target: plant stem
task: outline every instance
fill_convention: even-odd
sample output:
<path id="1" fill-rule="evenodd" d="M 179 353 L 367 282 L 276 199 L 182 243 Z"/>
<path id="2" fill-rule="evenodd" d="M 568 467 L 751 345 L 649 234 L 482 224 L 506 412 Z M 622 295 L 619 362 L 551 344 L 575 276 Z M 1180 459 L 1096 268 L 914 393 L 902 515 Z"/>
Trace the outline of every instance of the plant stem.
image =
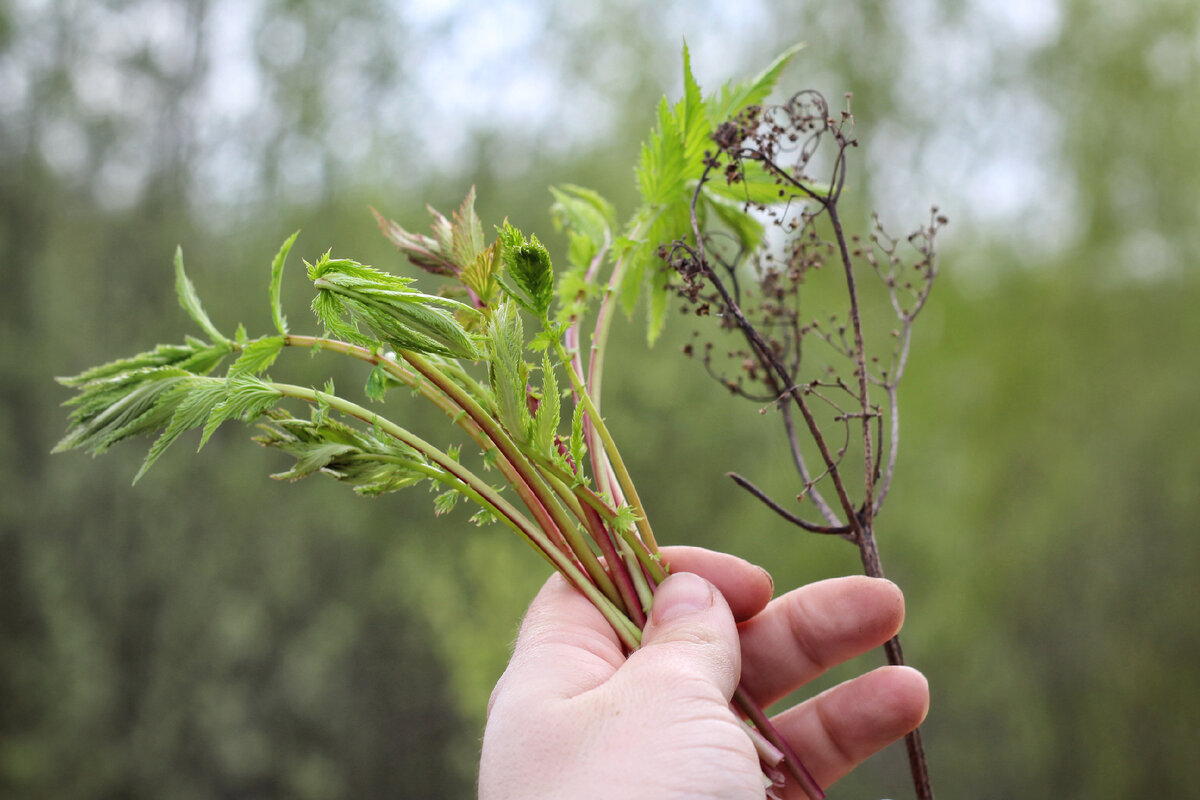
<path id="1" fill-rule="evenodd" d="M 934 796 L 920 727 L 906 735 L 905 740 L 911 775 L 918 800 L 934 800 Z M 885 578 L 879 555 L 872 524 L 863 525 L 863 532 L 858 543 L 864 573 L 870 577 Z M 904 666 L 905 662 L 899 634 L 886 641 L 883 647 L 887 663 L 892 666 Z"/>
<path id="2" fill-rule="evenodd" d="M 423 376 L 432 382 L 466 413 L 482 430 L 512 465 L 532 492 L 537 502 L 548 514 L 549 519 L 545 521 L 563 540 L 566 547 L 566 531 L 576 525 L 565 514 L 538 472 L 494 418 L 484 410 L 474 398 L 456 383 L 450 380 L 423 357 L 410 351 L 401 351 L 397 354 Z"/>
<path id="3" fill-rule="evenodd" d="M 826 795 L 807 770 L 796 753 L 775 728 L 764 711 L 740 684 L 735 691 L 733 700 L 739 709 L 743 712 L 765 739 L 784 754 L 784 765 L 797 781 L 800 787 L 811 800 L 822 800 Z"/>
<path id="4" fill-rule="evenodd" d="M 615 441 L 607 428 L 589 391 L 590 384 L 599 375 L 594 373 L 595 377 L 589 377 L 589 386 L 583 384 L 573 369 L 566 369 L 577 400 L 583 403 L 586 414 L 601 442 L 606 459 L 614 471 L 626 500 L 637 516 L 636 524 L 643 540 L 651 553 L 658 553 L 658 547 L 645 510 L 632 479 L 620 454 Z M 556 354 L 563 363 L 569 363 L 569 357 L 560 341 L 555 341 Z"/>
<path id="5" fill-rule="evenodd" d="M 534 524 L 486 483 L 446 453 L 407 430 L 371 411 L 335 395 L 296 385 L 268 382 L 281 395 L 316 404 L 325 404 L 338 411 L 379 429 L 421 453 L 431 461 L 475 492 L 472 499 L 493 513 L 520 534 L 597 607 L 609 622 L 616 634 L 627 647 L 634 649 L 640 641 L 640 632 L 623 612 L 608 599 L 564 552 L 549 539 L 544 531 Z"/>
<path id="6" fill-rule="evenodd" d="M 589 548 L 575 546 L 570 540 L 579 536 L 576 528 L 564 515 L 552 497 L 539 496 L 537 478 L 529 479 L 531 468 L 523 471 L 519 465 L 528 463 L 512 446 L 507 454 L 500 442 L 479 424 L 478 419 L 491 419 L 478 405 L 473 406 L 474 414 L 464 408 L 459 398 L 470 399 L 470 395 L 427 362 L 422 361 L 427 371 L 419 374 L 409 371 L 393 359 L 385 357 L 373 350 L 334 339 L 287 335 L 284 344 L 322 349 L 347 355 L 384 368 L 393 377 L 418 391 L 466 431 L 485 451 L 494 446 L 501 452 L 496 464 L 537 522 L 563 552 L 574 558 L 611 600 L 619 605 L 619 596 L 614 585 Z M 458 390 L 458 397 L 451 397 L 444 388 L 451 387 Z M 509 453 L 516 453 L 516 459 L 510 457 Z"/>

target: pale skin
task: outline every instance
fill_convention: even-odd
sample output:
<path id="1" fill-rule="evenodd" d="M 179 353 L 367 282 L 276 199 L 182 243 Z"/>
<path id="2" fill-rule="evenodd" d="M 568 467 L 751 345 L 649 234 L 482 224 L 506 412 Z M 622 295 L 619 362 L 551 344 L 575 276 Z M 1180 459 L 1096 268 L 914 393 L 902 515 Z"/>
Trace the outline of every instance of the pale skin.
<path id="1" fill-rule="evenodd" d="M 489 706 L 479 774 L 479 800 L 597 799 L 670 800 L 689 798 L 760 800 L 765 796 L 756 750 L 728 704 L 740 677 L 757 702 L 770 705 L 839 663 L 879 646 L 898 631 L 904 616 L 903 596 L 892 582 L 864 577 L 837 578 L 807 585 L 772 600 L 773 584 L 767 572 L 737 557 L 697 548 L 663 548 L 673 573 L 659 589 L 641 648 L 627 658 L 603 617 L 559 576 L 553 576 L 534 599 L 521 626 L 511 662 L 495 688 Z M 772 721 L 799 754 L 817 782 L 826 788 L 876 751 L 905 735 L 924 719 L 930 701 L 925 677 L 909 667 L 881 667 L 842 683 L 775 716 Z M 798 787 L 787 786 L 783 794 L 789 800 L 804 798 Z"/>

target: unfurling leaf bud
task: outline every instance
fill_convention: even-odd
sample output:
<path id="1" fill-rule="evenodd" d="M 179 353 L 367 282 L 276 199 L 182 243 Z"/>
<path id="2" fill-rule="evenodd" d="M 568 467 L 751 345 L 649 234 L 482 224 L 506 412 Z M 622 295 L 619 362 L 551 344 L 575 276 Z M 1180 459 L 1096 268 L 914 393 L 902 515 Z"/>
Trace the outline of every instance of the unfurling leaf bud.
<path id="1" fill-rule="evenodd" d="M 507 287 L 509 291 L 526 309 L 540 317 L 547 314 L 553 298 L 553 269 L 549 253 L 535 235 L 526 240 L 520 230 L 506 222 L 499 230 L 499 239 L 502 249 L 502 259 L 506 273 L 517 286 Z"/>

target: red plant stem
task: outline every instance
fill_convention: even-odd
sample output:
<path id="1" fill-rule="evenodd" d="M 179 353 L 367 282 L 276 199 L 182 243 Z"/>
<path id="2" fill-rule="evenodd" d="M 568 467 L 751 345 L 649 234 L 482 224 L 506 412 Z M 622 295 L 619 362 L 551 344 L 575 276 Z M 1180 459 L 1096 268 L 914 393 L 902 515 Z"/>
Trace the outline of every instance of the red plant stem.
<path id="1" fill-rule="evenodd" d="M 585 522 L 592 537 L 599 547 L 607 565 L 609 574 L 615 583 L 628 616 L 641 629 L 646 625 L 646 617 L 624 561 L 617 552 L 612 536 L 597 511 L 589 505 L 582 504 Z"/>
<path id="2" fill-rule="evenodd" d="M 538 524 L 553 532 L 555 541 L 574 557 L 574 553 L 566 542 L 562 531 L 574 524 L 564 513 L 532 466 L 504 431 L 462 387 L 447 379 L 444 375 L 416 353 L 401 350 L 399 355 L 419 373 L 438 387 L 478 425 L 520 475 L 522 481 L 537 499 L 537 503 L 546 514 L 545 518 L 534 509 L 530 510 L 538 517 Z"/>
<path id="3" fill-rule="evenodd" d="M 805 767 L 795 751 L 773 725 L 763 710 L 740 684 L 734 694 L 734 701 L 764 738 L 784 754 L 784 765 L 798 783 L 800 787 L 811 800 L 822 800 L 826 795 Z"/>
<path id="4" fill-rule="evenodd" d="M 284 337 L 285 344 L 290 346 L 317 347 L 351 356 L 375 365 L 383 364 L 393 376 L 418 390 L 453 419 L 465 412 L 466 416 L 458 423 L 483 447 L 495 446 L 500 452 L 498 466 L 539 525 L 558 549 L 588 574 L 594 583 L 598 582 L 590 569 L 586 569 L 574 549 L 570 547 L 563 532 L 563 524 L 569 525 L 557 505 L 539 492 L 540 482 L 524 467 L 524 461 L 507 440 L 503 433 L 490 430 L 480 423 L 480 415 L 465 407 L 460 398 L 452 396 L 446 387 L 459 388 L 448 381 L 422 359 L 406 358 L 409 364 L 419 371 L 427 380 L 405 370 L 395 361 L 382 358 L 370 349 L 335 340 L 289 334 Z M 469 420 L 473 424 L 470 428 L 462 424 Z"/>

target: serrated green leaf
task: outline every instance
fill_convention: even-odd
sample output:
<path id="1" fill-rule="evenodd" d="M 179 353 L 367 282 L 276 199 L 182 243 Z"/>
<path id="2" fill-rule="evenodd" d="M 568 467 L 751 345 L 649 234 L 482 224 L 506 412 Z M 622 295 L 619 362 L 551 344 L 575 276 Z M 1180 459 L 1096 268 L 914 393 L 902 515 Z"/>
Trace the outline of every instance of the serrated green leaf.
<path id="1" fill-rule="evenodd" d="M 160 367 L 139 370 L 89 385 L 71 418 L 72 426 L 52 450 L 58 452 L 80 448 L 99 454 L 118 442 L 134 436 L 156 432 L 167 425 L 181 397 L 171 392 L 182 382 L 197 377 L 176 367 Z"/>
<path id="2" fill-rule="evenodd" d="M 132 483 L 136 484 L 165 451 L 185 432 L 199 427 L 205 423 L 214 409 L 226 396 L 225 380 L 212 378 L 196 378 L 181 384 L 175 391 L 183 395 L 176 408 L 167 426 L 151 447 Z"/>
<path id="3" fill-rule="evenodd" d="M 224 343 L 212 344 L 193 337 L 189 337 L 183 345 L 161 344 L 151 351 L 144 352 L 128 358 L 114 360 L 88 369 L 74 376 L 56 378 L 57 382 L 67 387 L 78 388 L 144 369 L 170 366 L 198 374 L 205 374 L 218 364 L 231 351 L 231 347 Z M 77 401 L 68 401 L 69 406 Z"/>
<path id="4" fill-rule="evenodd" d="M 666 314 L 671 293 L 669 289 L 670 281 L 670 275 L 665 268 L 660 267 L 654 271 L 651 282 L 650 301 L 648 305 L 648 320 L 647 339 L 648 345 L 653 346 L 661 334 L 666 322 Z"/>
<path id="5" fill-rule="evenodd" d="M 484 247 L 484 237 L 482 223 L 475 211 L 476 190 L 473 185 L 460 207 L 452 216 L 450 248 L 454 262 L 461 270 L 473 263 Z"/>
<path id="6" fill-rule="evenodd" d="M 309 275 L 318 291 L 312 307 L 331 335 L 353 343 L 368 346 L 374 341 L 359 332 L 358 323 L 363 323 L 375 333 L 379 340 L 395 348 L 475 360 L 479 356 L 474 341 L 455 315 L 472 316 L 478 313 L 469 306 L 449 298 L 424 294 L 409 287 L 409 281 L 346 259 L 330 259 L 327 254 L 314 265 L 309 265 Z"/>
<path id="7" fill-rule="evenodd" d="M 352 445 L 335 442 L 317 442 L 307 444 L 302 447 L 293 447 L 291 453 L 297 458 L 292 468 L 284 472 L 272 474 L 273 478 L 292 481 L 299 480 L 327 467 L 338 457 L 361 452 L 359 448 Z"/>
<path id="8" fill-rule="evenodd" d="M 357 326 L 351 322 L 347 322 L 343 317 L 348 313 L 344 304 L 335 292 L 329 290 L 319 289 L 313 299 L 311 307 L 319 322 L 325 329 L 325 335 L 330 338 L 335 338 L 355 344 L 370 345 L 370 340 L 359 332 Z"/>
<path id="9" fill-rule="evenodd" d="M 501 249 L 497 242 L 493 243 L 478 252 L 472 262 L 464 268 L 459 277 L 463 284 L 473 292 L 485 306 L 489 305 L 499 291 L 498 277 L 501 273 L 503 264 L 500 254 Z"/>
<path id="10" fill-rule="evenodd" d="M 406 230 L 396 222 L 387 219 L 372 208 L 373 213 L 383 234 L 415 265 L 431 273 L 447 276 L 454 275 L 456 267 L 450 254 L 450 223 L 440 214 L 433 209 L 428 210 L 435 216 L 434 230 L 437 235 L 433 237 L 413 233 Z M 445 236 L 441 235 L 444 228 Z"/>
<path id="11" fill-rule="evenodd" d="M 504 302 L 498 306 L 490 317 L 488 331 L 490 347 L 489 374 L 491 385 L 497 404 L 499 421 L 519 445 L 529 441 L 532 422 L 526 401 L 528 366 L 523 359 L 523 327 L 519 311 L 513 302 Z"/>
<path id="12" fill-rule="evenodd" d="M 490 508 L 479 508 L 470 519 L 476 526 L 481 527 L 493 524 L 500 520 Z"/>
<path id="13" fill-rule="evenodd" d="M 585 413 L 583 403 L 578 403 L 575 407 L 572 419 L 571 433 L 569 441 L 569 452 L 578 474 L 587 450 L 584 434 L 584 425 Z"/>
<path id="14" fill-rule="evenodd" d="M 365 385 L 365 393 L 370 400 L 380 402 L 384 401 L 387 390 L 398 384 L 381 365 L 376 364 L 371 371 Z"/>
<path id="15" fill-rule="evenodd" d="M 286 317 L 283 313 L 281 302 L 281 288 L 284 265 L 291 248 L 299 235 L 299 231 L 295 231 L 282 245 L 272 262 L 269 290 L 269 297 L 274 325 L 281 336 L 288 333 Z"/>
<path id="16" fill-rule="evenodd" d="M 180 305 L 205 332 L 214 343 L 228 343 L 228 339 L 217 330 L 202 307 L 197 293 L 193 284 L 184 271 L 182 248 L 177 246 L 174 262 L 176 277 L 176 290 Z"/>
<path id="17" fill-rule="evenodd" d="M 441 493 L 435 497 L 435 516 L 441 516 L 450 513 L 456 506 L 462 494 L 455 490 L 451 490 Z"/>
<path id="18" fill-rule="evenodd" d="M 748 106 L 762 104 L 776 85 L 781 74 L 791 60 L 807 44 L 802 42 L 786 50 L 778 56 L 762 71 L 752 79 L 742 82 L 731 82 L 723 86 L 717 98 L 710 106 L 710 125 L 714 128 L 735 116 Z"/>
<path id="19" fill-rule="evenodd" d="M 205 423 L 200 442 L 201 449 L 221 424 L 233 418 L 248 421 L 262 414 L 277 403 L 282 395 L 277 389 L 258 379 L 247 376 L 237 378 L 231 378 L 226 381 L 226 394 L 222 401 L 214 406 Z"/>
<path id="20" fill-rule="evenodd" d="M 510 294 L 536 316 L 541 317 L 546 315 L 553 300 L 553 269 L 549 253 L 534 234 L 527 239 L 518 229 L 506 222 L 500 230 L 499 240 L 505 275 L 516 285 L 508 287 Z"/>
<path id="21" fill-rule="evenodd" d="M 554 439 L 560 422 L 561 408 L 561 400 L 553 366 L 548 353 L 544 351 L 542 365 L 542 383 L 541 396 L 534 419 L 534 445 L 541 454 L 550 455 L 556 451 Z"/>
<path id="22" fill-rule="evenodd" d="M 611 231 L 615 225 L 615 208 L 597 193 L 570 184 L 550 188 L 555 201 L 550 209 L 557 228 L 568 231 L 570 246 L 570 260 L 572 265 L 587 269 L 593 254 L 600 249 L 611 236 Z"/>
<path id="23" fill-rule="evenodd" d="M 781 72 L 800 46 L 791 48 L 773 61 L 763 72 L 746 83 L 728 84 L 717 97 L 703 98 L 691 70 L 690 57 L 686 44 L 683 51 L 684 95 L 673 107 L 663 98 L 659 105 L 657 126 L 643 145 L 635 177 L 644 203 L 627 228 L 635 241 L 621 252 L 629 261 L 620 290 L 622 306 L 630 314 L 643 288 L 649 285 L 651 295 L 648 304 L 648 341 L 653 342 L 661 331 L 669 298 L 666 277 L 659 273 L 658 249 L 679 240 L 692 240 L 693 234 L 690 216 L 691 199 L 705 168 L 705 153 L 716 149 L 711 139 L 714 128 L 749 104 L 761 102 L 772 89 Z M 729 186 L 718 180 L 708 181 L 703 193 L 762 204 L 779 203 L 779 187 L 759 164 L 746 165 L 746 182 Z M 759 240 L 757 222 L 722 208 L 716 212 L 746 243 Z"/>
<path id="24" fill-rule="evenodd" d="M 246 344 L 240 356 L 231 366 L 228 374 L 230 378 L 246 375 L 258 375 L 270 368 L 285 345 L 284 335 L 258 339 Z"/>
<path id="25" fill-rule="evenodd" d="M 616 530 L 626 532 L 631 530 L 637 523 L 640 517 L 632 507 L 627 504 L 623 504 L 616 509 L 616 513 L 611 523 Z"/>

